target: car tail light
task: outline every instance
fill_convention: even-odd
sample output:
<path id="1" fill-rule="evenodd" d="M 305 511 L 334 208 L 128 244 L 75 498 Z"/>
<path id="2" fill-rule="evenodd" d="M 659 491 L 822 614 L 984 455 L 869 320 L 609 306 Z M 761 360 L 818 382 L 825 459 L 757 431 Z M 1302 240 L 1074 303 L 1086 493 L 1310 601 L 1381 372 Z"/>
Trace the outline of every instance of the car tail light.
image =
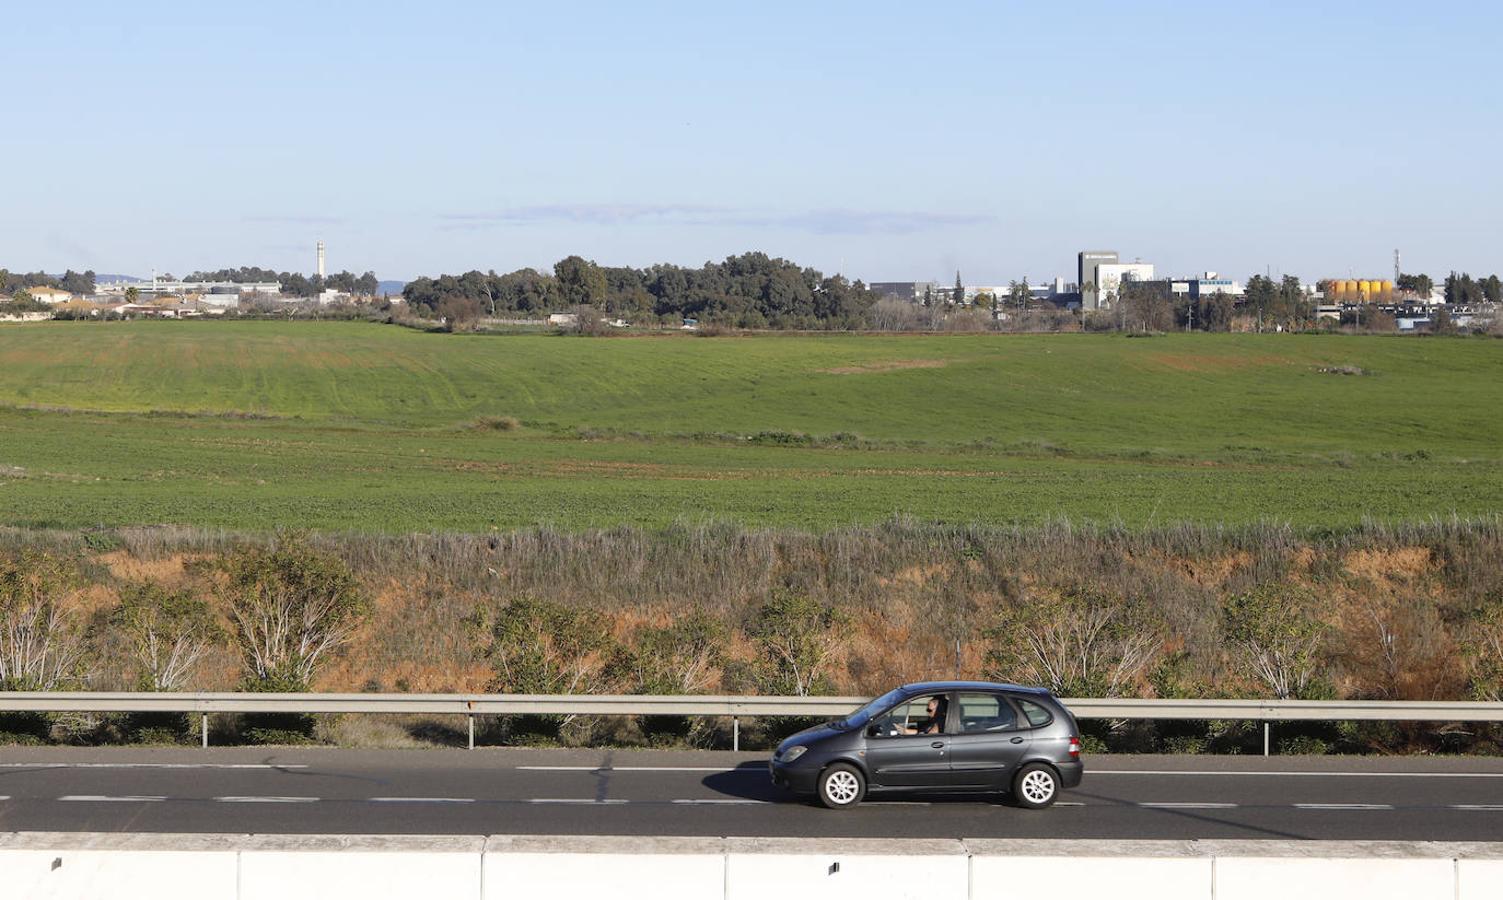
<path id="1" fill-rule="evenodd" d="M 1081 742 L 1079 737 L 1072 736 L 1069 741 L 1069 745 L 1068 752 L 1070 756 L 1078 758 L 1081 752 Z"/>

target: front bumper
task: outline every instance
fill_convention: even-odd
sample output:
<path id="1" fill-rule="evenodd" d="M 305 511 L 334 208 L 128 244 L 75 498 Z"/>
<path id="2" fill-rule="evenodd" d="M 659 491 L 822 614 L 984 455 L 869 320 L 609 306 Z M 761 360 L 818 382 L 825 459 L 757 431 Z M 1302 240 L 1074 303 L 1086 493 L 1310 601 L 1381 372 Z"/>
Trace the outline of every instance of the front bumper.
<path id="1" fill-rule="evenodd" d="M 774 761 L 769 763 L 769 775 L 775 785 L 799 794 L 813 794 L 816 790 L 819 771 L 817 767 L 794 764 L 786 765 Z"/>

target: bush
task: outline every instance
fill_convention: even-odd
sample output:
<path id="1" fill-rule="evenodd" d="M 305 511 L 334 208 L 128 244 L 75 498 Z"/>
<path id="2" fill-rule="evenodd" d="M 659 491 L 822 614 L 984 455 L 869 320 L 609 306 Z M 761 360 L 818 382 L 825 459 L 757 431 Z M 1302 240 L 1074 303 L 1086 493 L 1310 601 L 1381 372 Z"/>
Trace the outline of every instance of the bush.
<path id="1" fill-rule="evenodd" d="M 64 599 L 78 589 L 78 574 L 72 566 L 49 554 L 28 550 L 15 557 L 0 561 L 0 690 L 52 691 L 77 681 L 84 647 L 84 636 L 75 616 L 65 608 Z"/>
<path id="2" fill-rule="evenodd" d="M 759 661 L 751 673 L 761 693 L 803 696 L 829 692 L 831 688 L 828 670 L 846 637 L 843 628 L 849 619 L 842 612 L 803 594 L 780 590 L 760 608 L 750 631 L 759 648 Z"/>
<path id="3" fill-rule="evenodd" d="M 368 607 L 349 568 L 339 559 L 316 551 L 297 541 L 285 541 L 273 549 L 249 548 L 233 554 L 222 566 L 227 582 L 224 599 L 234 626 L 233 635 L 245 668 L 244 689 L 259 691 L 307 691 L 320 665 L 347 642 Z"/>

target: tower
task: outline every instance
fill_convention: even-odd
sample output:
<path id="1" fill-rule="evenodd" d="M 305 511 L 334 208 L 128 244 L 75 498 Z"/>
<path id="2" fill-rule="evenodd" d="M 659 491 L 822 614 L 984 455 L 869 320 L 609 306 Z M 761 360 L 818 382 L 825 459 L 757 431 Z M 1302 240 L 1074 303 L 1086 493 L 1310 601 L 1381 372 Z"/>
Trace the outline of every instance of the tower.
<path id="1" fill-rule="evenodd" d="M 325 267 L 325 243 L 321 240 L 317 242 L 317 262 L 316 273 L 319 278 L 323 278 L 326 274 Z"/>
<path id="2" fill-rule="evenodd" d="M 1399 283 L 1402 275 L 1400 265 L 1400 253 L 1399 249 L 1394 249 L 1394 283 L 1396 287 Z"/>

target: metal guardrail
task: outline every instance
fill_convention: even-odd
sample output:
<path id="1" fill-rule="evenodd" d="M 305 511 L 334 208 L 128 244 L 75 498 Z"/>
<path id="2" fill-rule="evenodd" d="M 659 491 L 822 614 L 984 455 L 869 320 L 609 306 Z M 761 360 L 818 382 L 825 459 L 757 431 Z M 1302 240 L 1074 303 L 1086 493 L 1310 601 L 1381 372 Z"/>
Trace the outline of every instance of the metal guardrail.
<path id="1" fill-rule="evenodd" d="M 739 748 L 739 722 L 742 717 L 777 716 L 841 716 L 869 700 L 863 697 L 624 695 L 425 694 L 204 692 L 200 693 L 106 692 L 0 692 L 0 712 L 163 712 L 198 713 L 201 717 L 203 747 L 209 743 L 209 713 L 374 714 L 454 714 L 468 717 L 469 747 L 474 747 L 474 720 L 477 715 L 675 715 L 731 718 L 734 748 Z M 1194 700 L 1062 698 L 1077 718 L 1135 720 L 1232 720 L 1265 722 L 1265 756 L 1268 749 L 1267 723 L 1277 721 L 1397 721 L 1486 722 L 1503 721 L 1503 703 L 1458 701 Z"/>

